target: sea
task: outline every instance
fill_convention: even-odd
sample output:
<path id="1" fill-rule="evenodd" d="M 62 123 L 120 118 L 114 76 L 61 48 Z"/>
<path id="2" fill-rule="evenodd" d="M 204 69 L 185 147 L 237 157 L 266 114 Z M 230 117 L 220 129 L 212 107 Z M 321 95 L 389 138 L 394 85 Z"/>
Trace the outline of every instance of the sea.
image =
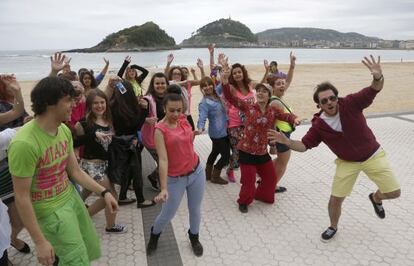
<path id="1" fill-rule="evenodd" d="M 298 49 L 276 48 L 216 48 L 215 54 L 222 53 L 226 54 L 232 63 L 239 63 L 248 65 L 259 64 L 263 64 L 263 60 L 266 59 L 270 62 L 274 60 L 281 64 L 289 64 L 289 52 L 292 50 L 297 57 L 297 64 L 315 64 L 338 63 L 359 63 L 363 57 L 371 54 L 375 56 L 381 56 L 381 62 L 414 62 L 414 50 L 342 49 Z M 110 62 L 109 73 L 116 74 L 123 62 L 124 58 L 128 55 L 132 57 L 132 63 L 145 67 L 149 69 L 161 68 L 165 67 L 167 55 L 173 53 L 175 58 L 173 64 L 180 65 L 196 65 L 197 58 L 201 58 L 207 68 L 209 61 L 209 54 L 207 48 L 184 48 L 186 49 L 143 52 L 92 53 L 65 53 L 71 60 L 71 68 L 76 71 L 80 68 L 84 67 L 99 72 L 105 64 L 103 58 L 107 58 Z M 29 50 L 25 51 L 0 51 L 0 73 L 15 74 L 18 79 L 22 81 L 31 80 L 38 80 L 48 75 L 50 68 L 50 57 L 57 50 Z"/>

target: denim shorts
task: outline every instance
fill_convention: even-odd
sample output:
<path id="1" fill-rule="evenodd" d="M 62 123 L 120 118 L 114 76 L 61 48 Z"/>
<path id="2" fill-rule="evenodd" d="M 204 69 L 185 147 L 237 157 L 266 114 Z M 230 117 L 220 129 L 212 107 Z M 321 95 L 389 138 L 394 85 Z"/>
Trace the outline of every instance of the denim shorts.
<path id="1" fill-rule="evenodd" d="M 276 148 L 278 153 L 281 153 L 289 151 L 290 149 L 287 145 L 279 143 L 276 143 Z M 282 133 L 290 139 L 291 132 L 282 132 L 281 130 L 281 134 Z"/>
<path id="2" fill-rule="evenodd" d="M 103 181 L 106 175 L 108 167 L 108 161 L 97 162 L 85 160 L 81 159 L 80 166 L 82 170 L 83 170 L 96 181 L 99 182 Z"/>

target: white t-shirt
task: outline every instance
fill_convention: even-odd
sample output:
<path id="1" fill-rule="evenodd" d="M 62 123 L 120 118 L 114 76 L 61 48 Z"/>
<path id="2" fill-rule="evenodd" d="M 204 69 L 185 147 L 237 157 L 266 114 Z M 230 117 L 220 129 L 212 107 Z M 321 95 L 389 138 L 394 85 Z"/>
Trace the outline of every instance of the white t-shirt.
<path id="1" fill-rule="evenodd" d="M 0 132 L 0 160 L 2 160 L 7 157 L 6 151 L 11 140 L 15 135 L 16 134 L 16 130 L 9 128 L 6 129 Z"/>
<path id="2" fill-rule="evenodd" d="M 336 115 L 332 116 L 327 116 L 324 111 L 320 116 L 320 118 L 324 120 L 333 130 L 338 132 L 342 132 L 342 127 L 340 119 L 339 110 Z"/>
<path id="3" fill-rule="evenodd" d="M 327 116 L 324 111 L 320 116 L 320 118 L 324 120 L 332 129 L 338 132 L 342 132 L 342 127 L 340 119 L 339 110 L 336 115 L 332 116 Z M 369 159 L 370 159 L 382 151 L 382 147 L 379 147 L 371 156 Z"/>
<path id="4" fill-rule="evenodd" d="M 2 256 L 5 250 L 10 247 L 11 235 L 11 227 L 8 214 L 7 211 L 8 209 L 6 205 L 0 200 L 0 256 Z"/>

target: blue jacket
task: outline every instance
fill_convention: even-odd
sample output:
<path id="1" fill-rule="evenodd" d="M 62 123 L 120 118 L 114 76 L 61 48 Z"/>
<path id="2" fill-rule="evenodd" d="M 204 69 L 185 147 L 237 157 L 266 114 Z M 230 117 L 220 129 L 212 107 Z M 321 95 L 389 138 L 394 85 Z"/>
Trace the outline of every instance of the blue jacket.
<path id="1" fill-rule="evenodd" d="M 210 138 L 222 138 L 227 136 L 227 117 L 225 109 L 220 99 L 216 99 L 211 97 L 205 96 L 199 104 L 199 117 L 197 125 L 197 129 L 204 129 L 207 118 L 208 118 L 209 122 L 208 135 L 209 133 Z"/>

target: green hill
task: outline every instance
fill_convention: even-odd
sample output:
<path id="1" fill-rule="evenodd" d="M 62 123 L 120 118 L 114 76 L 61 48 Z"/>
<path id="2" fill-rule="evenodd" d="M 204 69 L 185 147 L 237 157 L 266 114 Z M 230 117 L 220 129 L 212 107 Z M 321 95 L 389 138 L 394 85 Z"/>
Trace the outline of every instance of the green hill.
<path id="1" fill-rule="evenodd" d="M 257 43 L 257 38 L 251 31 L 247 26 L 237 21 L 229 19 L 221 19 L 210 23 L 200 28 L 189 38 L 184 40 L 180 45 L 182 47 L 204 47 L 211 43 L 216 43 L 217 46 L 224 47 L 241 47 L 246 46 L 253 45 Z"/>
<path id="2" fill-rule="evenodd" d="M 129 51 L 142 51 L 168 49 L 176 48 L 175 40 L 167 34 L 164 30 L 160 29 L 158 25 L 152 22 L 148 22 L 139 26 L 133 26 L 108 35 L 104 39 L 104 40 L 95 46 L 90 48 L 69 50 L 72 52 L 106 52 Z"/>
<path id="3" fill-rule="evenodd" d="M 274 42 L 284 42 L 301 41 L 305 40 L 310 41 L 317 41 L 340 42 L 372 42 L 379 41 L 379 38 L 365 36 L 354 32 L 344 33 L 339 32 L 334 30 L 327 29 L 311 28 L 281 28 L 277 29 L 271 29 L 255 34 L 258 38 L 259 43 Z"/>

